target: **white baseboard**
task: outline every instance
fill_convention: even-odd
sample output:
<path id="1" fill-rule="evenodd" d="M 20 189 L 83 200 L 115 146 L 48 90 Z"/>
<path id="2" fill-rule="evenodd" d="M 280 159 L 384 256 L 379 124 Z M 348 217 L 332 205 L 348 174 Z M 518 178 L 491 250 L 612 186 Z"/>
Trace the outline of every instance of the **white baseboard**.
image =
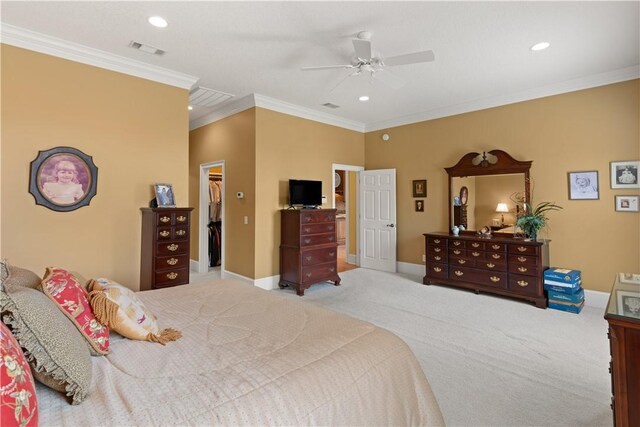
<path id="1" fill-rule="evenodd" d="M 347 263 L 355 265 L 356 263 L 356 254 L 348 254 L 347 257 Z"/>
<path id="2" fill-rule="evenodd" d="M 425 275 L 425 265 L 421 264 L 417 264 L 404 262 L 397 262 L 397 273 L 409 274 L 422 277 Z"/>
<path id="3" fill-rule="evenodd" d="M 195 260 L 191 259 L 190 260 L 190 270 L 194 272 L 198 272 L 199 270 L 199 262 Z"/>
<path id="4" fill-rule="evenodd" d="M 278 285 L 280 276 L 278 275 L 257 279 L 254 279 L 226 270 L 221 274 L 221 278 L 230 278 L 238 280 L 247 283 L 251 284 L 262 289 L 269 290 L 273 290 L 278 288 Z"/>
<path id="5" fill-rule="evenodd" d="M 585 289 L 584 294 L 585 292 L 585 305 L 588 306 L 598 308 L 605 309 L 609 299 L 610 294 L 606 292 L 587 290 Z"/>

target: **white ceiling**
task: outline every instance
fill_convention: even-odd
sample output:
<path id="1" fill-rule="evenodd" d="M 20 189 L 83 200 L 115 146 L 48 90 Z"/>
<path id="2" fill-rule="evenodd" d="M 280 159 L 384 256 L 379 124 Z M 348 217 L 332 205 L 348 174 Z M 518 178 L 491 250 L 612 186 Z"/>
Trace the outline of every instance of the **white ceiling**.
<path id="1" fill-rule="evenodd" d="M 566 90 L 637 77 L 640 61 L 640 2 L 368 2 L 55 2 L 1 2 L 2 22 L 146 63 L 199 77 L 199 85 L 235 95 L 235 99 L 255 93 L 364 124 L 368 130 L 416 118 L 451 114 L 477 107 L 497 105 Z M 356 76 L 329 97 L 330 91 L 350 70 L 300 71 L 303 66 L 349 63 L 353 54 L 352 38 L 361 30 L 372 31 L 373 48 L 385 57 L 424 50 L 433 50 L 436 62 L 393 67 L 393 72 L 408 82 L 398 91 Z M 166 55 L 156 57 L 127 47 L 132 40 L 166 50 Z M 148 24 L 147 17 L 158 14 L 168 20 L 169 27 L 160 30 Z M 540 41 L 550 41 L 551 48 L 534 53 L 528 47 Z M 212 110 L 199 109 L 191 112 L 192 120 L 207 114 Z M 341 106 L 334 110 L 321 106 L 327 100 Z M 356 100 L 363 93 L 372 99 L 365 103 Z"/>

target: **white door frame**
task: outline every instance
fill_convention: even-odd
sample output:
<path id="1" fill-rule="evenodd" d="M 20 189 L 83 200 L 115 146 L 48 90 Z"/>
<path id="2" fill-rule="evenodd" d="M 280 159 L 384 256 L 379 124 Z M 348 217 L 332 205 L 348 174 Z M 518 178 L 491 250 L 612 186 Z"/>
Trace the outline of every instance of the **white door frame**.
<path id="1" fill-rule="evenodd" d="M 364 166 L 347 165 L 334 163 L 332 166 L 332 186 L 331 184 L 332 189 L 331 193 L 332 197 L 331 207 L 335 208 L 335 174 L 337 170 L 351 171 L 358 172 L 365 170 Z M 360 207 L 359 188 L 358 180 L 356 180 L 356 204 L 355 208 L 356 218 L 356 257 L 355 262 L 358 267 L 360 264 L 359 235 L 359 211 Z M 349 192 L 347 185 L 349 181 L 347 177 L 345 177 L 346 201 L 346 214 L 347 218 L 345 223 L 346 227 L 345 231 L 346 235 L 346 239 L 345 241 L 347 256 L 348 257 L 350 238 L 349 217 L 350 209 L 353 209 L 348 202 Z"/>
<path id="2" fill-rule="evenodd" d="M 207 273 L 209 268 L 208 257 L 208 237 L 209 203 L 210 198 L 209 193 L 209 169 L 216 167 L 221 167 L 222 171 L 221 202 L 222 208 L 221 216 L 222 224 L 221 253 L 221 278 L 224 278 L 225 252 L 225 237 L 226 235 L 225 228 L 225 160 L 217 161 L 200 164 L 199 206 L 199 239 L 198 262 L 198 273 Z"/>

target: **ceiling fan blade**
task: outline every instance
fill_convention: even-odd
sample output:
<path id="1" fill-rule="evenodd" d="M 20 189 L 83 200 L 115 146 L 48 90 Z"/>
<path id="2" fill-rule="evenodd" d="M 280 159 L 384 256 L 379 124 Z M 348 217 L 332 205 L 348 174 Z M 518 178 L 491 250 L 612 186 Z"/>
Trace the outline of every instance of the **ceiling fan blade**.
<path id="1" fill-rule="evenodd" d="M 356 39 L 352 40 L 356 55 L 359 59 L 367 61 L 371 59 L 372 57 L 371 43 L 370 40 Z"/>
<path id="2" fill-rule="evenodd" d="M 356 76 L 360 74 L 360 72 L 358 69 L 356 72 L 352 73 L 349 74 L 340 80 L 329 92 L 329 93 L 333 93 L 335 91 L 340 87 L 342 87 L 347 80 L 351 77 Z"/>
<path id="3" fill-rule="evenodd" d="M 306 67 L 302 67 L 301 70 L 304 71 L 324 70 L 327 69 L 339 69 L 337 68 L 347 69 L 356 68 L 352 65 L 350 64 L 346 64 L 344 65 L 330 65 L 326 66 Z"/>
<path id="4" fill-rule="evenodd" d="M 384 64 L 388 66 L 394 66 L 411 64 L 415 63 L 428 62 L 434 61 L 435 57 L 433 51 L 424 51 L 401 55 L 391 57 L 384 59 Z"/>
<path id="5" fill-rule="evenodd" d="M 382 69 L 378 71 L 373 75 L 374 79 L 378 80 L 382 83 L 387 85 L 393 89 L 398 89 L 402 87 L 406 83 L 405 80 L 387 70 Z"/>

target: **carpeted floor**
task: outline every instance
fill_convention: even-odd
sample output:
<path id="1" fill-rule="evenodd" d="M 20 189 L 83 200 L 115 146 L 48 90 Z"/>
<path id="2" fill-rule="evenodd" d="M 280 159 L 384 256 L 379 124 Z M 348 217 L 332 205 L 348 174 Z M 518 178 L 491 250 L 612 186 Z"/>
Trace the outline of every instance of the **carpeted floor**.
<path id="1" fill-rule="evenodd" d="M 328 283 L 311 286 L 302 299 L 370 322 L 394 332 L 406 341 L 418 358 L 438 400 L 448 426 L 612 426 L 612 414 L 609 406 L 611 395 L 610 376 L 608 372 L 609 354 L 606 322 L 603 318 L 603 310 L 587 307 L 578 315 L 548 309 L 542 310 L 523 302 L 439 286 L 423 286 L 419 277 L 387 273 L 362 268 L 341 273 L 342 286 L 336 287 Z M 293 298 L 300 298 L 289 288 L 275 291 Z"/>

